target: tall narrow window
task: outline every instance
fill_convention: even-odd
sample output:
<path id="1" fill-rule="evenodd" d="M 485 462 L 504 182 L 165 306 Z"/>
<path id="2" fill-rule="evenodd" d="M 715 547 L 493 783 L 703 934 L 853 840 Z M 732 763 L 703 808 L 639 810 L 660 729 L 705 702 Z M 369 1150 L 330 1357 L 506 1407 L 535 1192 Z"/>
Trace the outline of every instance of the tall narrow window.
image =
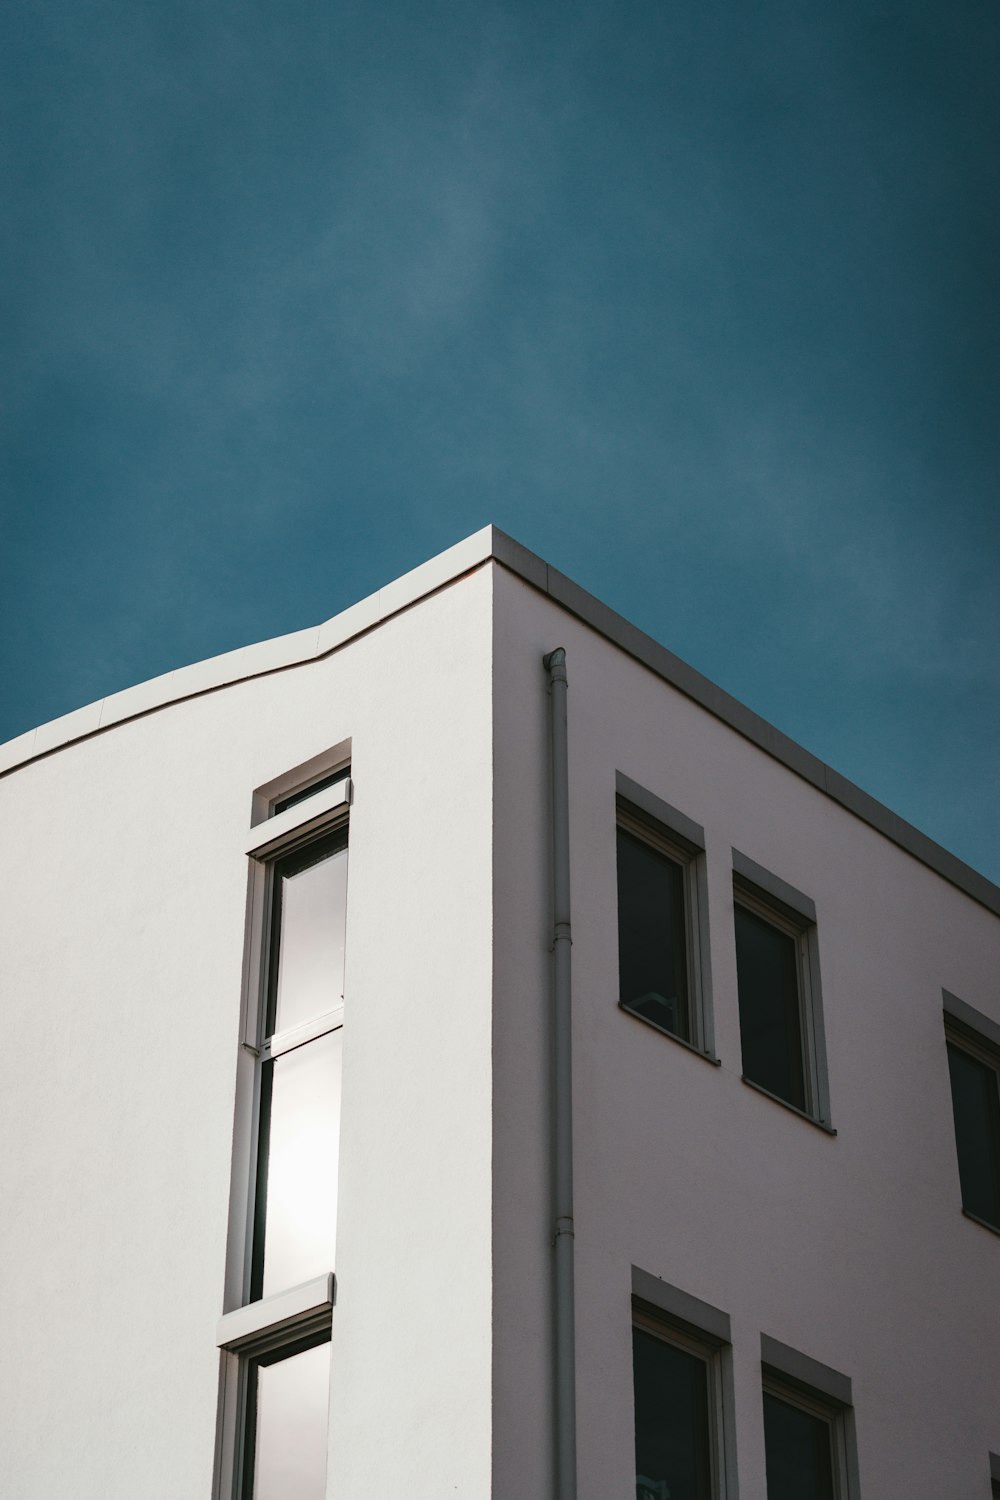
<path id="1" fill-rule="evenodd" d="M 685 905 L 685 869 L 681 862 L 620 825 L 617 834 L 620 1004 L 687 1042 L 691 1037 L 688 985 L 687 929 Z"/>
<path id="2" fill-rule="evenodd" d="M 1000 1092 L 997 1069 L 982 1058 L 953 1043 L 949 1043 L 948 1052 L 956 1141 L 963 1206 L 967 1212 L 1000 1229 Z"/>
<path id="3" fill-rule="evenodd" d="M 251 1227 L 242 1305 L 222 1317 L 217 1342 L 232 1355 L 227 1407 L 233 1470 L 232 1494 L 239 1500 L 322 1500 L 326 1492 L 330 1346 L 337 1215 L 347 893 L 347 817 L 352 785 L 345 776 L 328 776 L 300 796 L 292 790 L 254 829 L 250 846 L 256 898 L 254 951 L 264 974 L 245 1045 L 257 1055 L 253 1092 L 255 1157 L 249 1216 Z"/>
<path id="4" fill-rule="evenodd" d="M 829 1128 L 829 1111 L 820 993 L 815 911 L 811 900 L 734 850 L 734 923 L 743 1080 Z"/>
<path id="5" fill-rule="evenodd" d="M 967 1215 L 992 1228 L 1000 1230 L 1000 1026 L 945 991 L 945 1025 L 957 1156 L 963 1209 Z"/>
<path id="6" fill-rule="evenodd" d="M 347 836 L 344 828 L 275 861 L 272 875 L 269 986 L 265 1034 L 261 1046 L 260 1113 L 252 1297 L 267 1296 L 333 1269 L 337 1202 L 346 902 Z"/>
<path id="7" fill-rule="evenodd" d="M 708 982 L 707 891 L 705 887 L 703 830 L 691 820 L 618 772 L 616 848 L 617 864 L 619 998 L 620 1007 L 714 1060 Z"/>
<path id="8" fill-rule="evenodd" d="M 743 1073 L 750 1080 L 800 1110 L 806 1110 L 805 1067 L 797 937 L 785 928 L 738 903 L 734 910 Z"/>

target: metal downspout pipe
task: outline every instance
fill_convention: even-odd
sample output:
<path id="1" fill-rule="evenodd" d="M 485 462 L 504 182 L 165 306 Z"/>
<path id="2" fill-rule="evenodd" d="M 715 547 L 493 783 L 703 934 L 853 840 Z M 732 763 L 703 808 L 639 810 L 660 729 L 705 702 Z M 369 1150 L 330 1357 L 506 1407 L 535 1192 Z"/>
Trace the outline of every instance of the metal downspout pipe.
<path id="1" fill-rule="evenodd" d="M 551 721 L 551 798 L 553 914 L 553 1052 L 554 1074 L 553 1131 L 556 1494 L 557 1500 L 576 1500 L 576 1425 L 573 1177 L 571 1038 L 571 941 L 568 778 L 567 679 L 565 650 L 560 647 L 542 658 L 549 677 Z"/>

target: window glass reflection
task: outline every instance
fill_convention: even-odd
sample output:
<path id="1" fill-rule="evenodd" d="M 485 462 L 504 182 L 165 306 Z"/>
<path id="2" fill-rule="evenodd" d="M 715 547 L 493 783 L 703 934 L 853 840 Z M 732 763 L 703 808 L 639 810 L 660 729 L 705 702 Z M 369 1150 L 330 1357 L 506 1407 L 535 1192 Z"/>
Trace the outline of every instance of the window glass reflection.
<path id="1" fill-rule="evenodd" d="M 267 1137 L 262 1156 L 266 1178 L 259 1189 L 258 1212 L 264 1216 L 262 1285 L 258 1295 L 266 1296 L 330 1271 L 333 1267 L 336 1228 L 343 1030 L 339 1028 L 266 1064 L 264 1079 Z"/>
<path id="2" fill-rule="evenodd" d="M 689 1021 L 683 866 L 619 827 L 617 847 L 620 1001 L 624 1006 L 683 1039 L 691 1041 Z"/>
<path id="3" fill-rule="evenodd" d="M 277 904 L 277 966 L 271 1030 L 282 1031 L 329 1012 L 343 1001 L 347 871 L 347 846 L 317 856 L 315 849 L 279 865 L 275 886 L 275 900 Z"/>
<path id="4" fill-rule="evenodd" d="M 255 1424 L 252 1490 L 254 1500 L 324 1500 L 326 1489 L 330 1346 L 328 1341 L 272 1363 L 255 1366 Z"/>

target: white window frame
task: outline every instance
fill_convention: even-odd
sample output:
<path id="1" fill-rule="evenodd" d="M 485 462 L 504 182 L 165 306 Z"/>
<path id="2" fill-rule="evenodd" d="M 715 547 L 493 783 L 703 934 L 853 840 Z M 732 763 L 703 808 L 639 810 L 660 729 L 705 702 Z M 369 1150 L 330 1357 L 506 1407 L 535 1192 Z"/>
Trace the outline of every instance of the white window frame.
<path id="1" fill-rule="evenodd" d="M 849 1378 L 762 1333 L 761 1338 L 761 1390 L 777 1399 L 823 1420 L 829 1426 L 835 1500 L 860 1500 L 851 1385 Z"/>
<path id="2" fill-rule="evenodd" d="M 343 1026 L 343 1005 L 295 1027 L 265 1037 L 270 982 L 273 875 L 282 858 L 341 830 L 347 832 L 354 785 L 349 774 L 274 816 L 267 815 L 273 805 L 338 769 L 332 751 L 255 792 L 251 825 L 243 845 L 249 860 L 247 915 L 240 1036 L 225 1310 L 216 1327 L 216 1343 L 221 1352 L 220 1404 L 214 1493 L 218 1500 L 244 1500 L 245 1448 L 251 1377 L 258 1359 L 286 1348 L 290 1357 L 307 1343 L 330 1339 L 337 1284 L 333 1270 L 300 1285 L 251 1301 L 261 1101 L 261 1070 L 267 1061 Z"/>
<path id="3" fill-rule="evenodd" d="M 743 1073 L 742 1082 L 834 1136 L 836 1132 L 832 1125 L 821 986 L 816 909 L 811 899 L 734 849 L 733 853 L 733 905 L 742 908 L 793 940 L 796 954 L 796 976 L 805 1101 L 805 1108 L 801 1109 Z"/>
<path id="4" fill-rule="evenodd" d="M 616 832 L 620 828 L 679 866 L 683 876 L 685 923 L 685 958 L 687 975 L 690 1040 L 684 1038 L 618 1000 L 620 1010 L 718 1066 L 720 1061 L 716 1054 L 712 1011 L 707 876 L 704 829 L 690 818 L 618 771 L 616 775 Z"/>

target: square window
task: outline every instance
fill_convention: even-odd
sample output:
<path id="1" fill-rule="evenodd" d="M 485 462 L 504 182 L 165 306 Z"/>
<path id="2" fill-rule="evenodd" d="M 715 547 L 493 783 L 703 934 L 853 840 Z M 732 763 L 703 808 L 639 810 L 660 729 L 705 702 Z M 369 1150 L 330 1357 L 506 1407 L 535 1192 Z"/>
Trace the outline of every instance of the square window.
<path id="1" fill-rule="evenodd" d="M 956 1144 L 963 1210 L 967 1215 L 992 1228 L 1000 1231 L 1000 1047 L 997 1043 L 1000 1027 L 952 996 L 945 994 L 945 1026 Z"/>
<path id="2" fill-rule="evenodd" d="M 829 1110 L 819 984 L 819 971 L 814 908 L 810 900 L 734 851 L 734 919 L 743 1080 L 829 1129 Z"/>
<path id="3" fill-rule="evenodd" d="M 616 837 L 618 920 L 619 1004 L 623 1009 L 708 1056 L 713 1056 L 708 990 L 707 906 L 701 829 L 690 821 L 619 775 L 618 782 L 628 786 L 630 797 L 618 796 Z"/>

